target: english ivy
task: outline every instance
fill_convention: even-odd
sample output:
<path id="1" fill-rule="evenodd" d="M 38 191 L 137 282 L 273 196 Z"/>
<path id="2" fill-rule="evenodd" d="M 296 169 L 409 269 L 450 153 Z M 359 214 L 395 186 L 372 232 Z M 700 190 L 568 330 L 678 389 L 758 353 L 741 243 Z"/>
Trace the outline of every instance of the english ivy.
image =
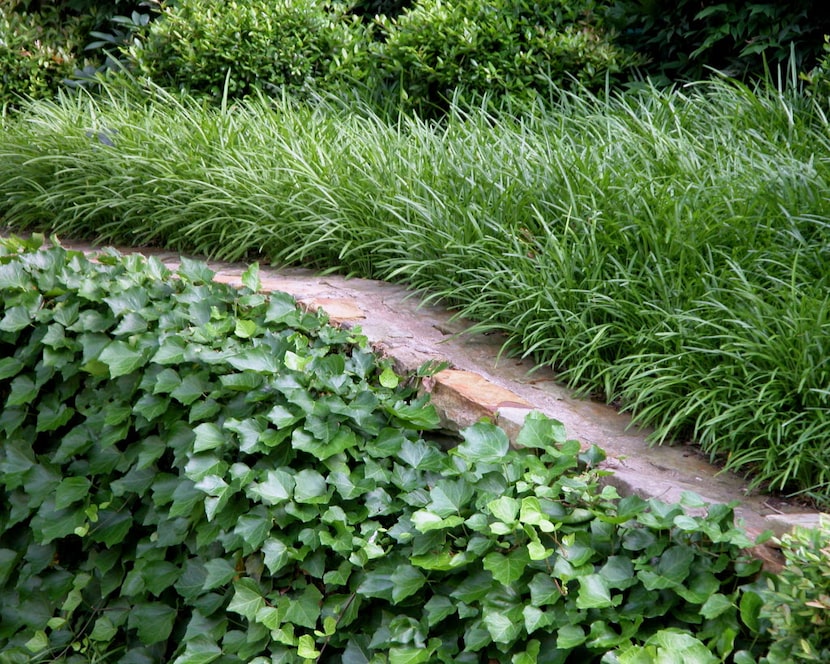
<path id="1" fill-rule="evenodd" d="M 691 516 L 681 506 L 617 495 L 595 467 L 603 453 L 568 440 L 560 423 L 532 414 L 512 450 L 503 431 L 484 421 L 464 430 L 461 444 L 447 452 L 428 437 L 439 421 L 430 403 L 370 352 L 359 333 L 327 325 L 324 316 L 301 311 L 286 294 L 261 295 L 256 267 L 245 272 L 241 291 L 215 282 L 205 264 L 184 259 L 174 275 L 156 260 L 104 252 L 93 261 L 57 245 L 42 249 L 37 239 L 5 241 L 0 253 L 0 663 L 89 662 L 208 664 L 311 662 L 414 664 L 421 662 L 666 662 L 755 661 L 762 643 L 741 619 L 740 586 L 760 569 L 742 550 L 752 544 L 734 525 L 732 506 L 708 506 L 705 516 Z"/>

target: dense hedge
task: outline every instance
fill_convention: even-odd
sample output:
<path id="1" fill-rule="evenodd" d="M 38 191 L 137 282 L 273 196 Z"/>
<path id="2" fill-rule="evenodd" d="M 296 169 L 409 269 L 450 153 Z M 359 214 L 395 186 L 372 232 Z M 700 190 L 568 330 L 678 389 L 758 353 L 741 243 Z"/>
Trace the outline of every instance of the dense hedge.
<path id="1" fill-rule="evenodd" d="M 637 62 L 636 58 L 613 45 L 600 26 L 593 24 L 585 2 L 514 0 L 453 0 L 420 0 L 396 20 L 383 22 L 385 37 L 380 53 L 390 84 L 397 84 L 407 104 L 418 109 L 444 105 L 458 91 L 478 97 L 487 95 L 524 101 L 536 91 L 548 95 L 556 88 L 567 89 L 575 82 L 587 88 L 600 87 Z"/>
<path id="2" fill-rule="evenodd" d="M 0 247 L 0 428 L 6 441 L 0 455 L 0 662 L 206 663 L 343 661 L 399 664 L 423 662 L 636 662 L 681 656 L 684 662 L 755 662 L 768 645 L 761 590 L 739 587 L 756 576 L 759 566 L 740 551 L 751 543 L 733 524 L 732 506 L 708 505 L 705 517 L 686 514 L 681 506 L 629 497 L 599 486 L 601 451 L 566 440 L 561 424 L 531 415 L 518 439 L 525 451 L 510 450 L 504 432 L 484 422 L 463 431 L 463 442 L 448 453 L 418 434 L 437 425 L 434 411 L 376 359 L 353 333 L 328 327 L 320 317 L 300 312 L 286 295 L 259 296 L 256 267 L 246 270 L 241 293 L 213 282 L 205 265 L 184 259 L 175 279 L 156 261 L 105 253 L 93 264 L 78 253 L 12 240 Z M 686 504 L 701 510 L 700 500 L 686 495 Z"/>
<path id="3" fill-rule="evenodd" d="M 294 93 L 342 89 L 364 76 L 367 68 L 368 48 L 363 24 L 345 8 L 314 0 L 181 0 L 164 9 L 162 18 L 153 22 L 129 50 L 129 58 L 137 73 L 167 87 L 182 88 L 194 93 L 207 93 L 219 99 L 225 92 L 232 97 L 241 97 L 257 89 L 277 95 L 284 90 Z"/>
<path id="4" fill-rule="evenodd" d="M 213 96 L 243 96 L 258 88 L 274 95 L 282 92 L 351 94 L 356 84 L 389 102 L 424 111 L 446 107 L 446 100 L 456 94 L 525 100 L 540 91 L 545 96 L 576 82 L 590 87 L 625 84 L 646 74 L 664 82 L 708 77 L 714 69 L 739 78 L 761 77 L 785 67 L 804 74 L 815 68 L 830 21 L 818 0 L 782 4 L 725 2 L 717 3 L 610 0 L 549 1 L 517 0 L 357 0 L 345 3 L 322 0 L 252 0 L 228 2 L 217 0 L 181 0 L 153 5 L 132 0 L 62 0 L 56 4 L 22 0 L 3 7 L 0 28 L 0 56 L 7 66 L 0 87 L 0 101 L 9 101 L 13 92 L 48 97 L 71 75 L 87 84 L 99 72 L 127 67 L 159 84 Z"/>
<path id="5" fill-rule="evenodd" d="M 25 97 L 36 98 L 51 97 L 64 79 L 72 75 L 75 69 L 83 66 L 82 50 L 85 31 L 83 23 L 77 19 L 68 19 L 58 28 L 58 13 L 54 11 L 39 15 L 14 12 L 0 5 L 0 105 L 16 105 Z"/>

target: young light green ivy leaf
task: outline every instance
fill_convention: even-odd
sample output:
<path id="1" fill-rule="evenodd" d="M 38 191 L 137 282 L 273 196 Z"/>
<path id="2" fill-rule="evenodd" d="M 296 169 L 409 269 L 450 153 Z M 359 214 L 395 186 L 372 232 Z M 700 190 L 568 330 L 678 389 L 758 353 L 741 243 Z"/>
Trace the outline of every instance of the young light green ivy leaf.
<path id="1" fill-rule="evenodd" d="M 509 451 L 509 440 L 506 433 L 502 429 L 491 424 L 480 422 L 460 431 L 463 441 L 450 452 L 470 462 L 497 463 L 502 461 Z"/>
<path id="2" fill-rule="evenodd" d="M 494 579 L 505 586 L 509 586 L 519 579 L 524 573 L 530 561 L 528 551 L 524 548 L 520 548 L 514 550 L 507 555 L 496 552 L 492 552 L 486 555 L 482 562 L 485 569 L 491 572 Z"/>
<path id="3" fill-rule="evenodd" d="M 108 367 L 111 378 L 115 378 L 129 374 L 145 364 L 145 360 L 143 354 L 139 351 L 133 348 L 126 342 L 119 340 L 115 340 L 105 347 L 97 359 Z"/>
<path id="4" fill-rule="evenodd" d="M 242 284 L 247 288 L 253 292 L 258 292 L 261 288 L 261 282 L 259 274 L 260 270 L 257 262 L 253 263 L 242 273 L 241 278 Z"/>
<path id="5" fill-rule="evenodd" d="M 567 437 L 564 425 L 560 422 L 548 417 L 540 411 L 533 410 L 525 418 L 523 426 L 516 438 L 517 445 L 528 448 L 539 448 L 545 450 L 552 449 L 566 441 Z"/>
<path id="6" fill-rule="evenodd" d="M 265 600 L 262 595 L 260 587 L 255 580 L 248 578 L 241 578 L 233 583 L 234 594 L 228 606 L 228 611 L 240 614 L 251 622 L 255 621 L 256 617 L 258 611 L 265 606 Z"/>
<path id="7" fill-rule="evenodd" d="M 576 602 L 577 609 L 596 609 L 614 606 L 620 602 L 623 597 L 611 598 L 610 589 L 608 581 L 598 574 L 590 574 L 588 575 L 579 577 L 579 591 Z"/>
<path id="8" fill-rule="evenodd" d="M 399 383 L 399 378 L 390 367 L 386 367 L 381 373 L 379 377 L 379 381 L 382 386 L 388 389 L 393 389 L 397 387 Z"/>

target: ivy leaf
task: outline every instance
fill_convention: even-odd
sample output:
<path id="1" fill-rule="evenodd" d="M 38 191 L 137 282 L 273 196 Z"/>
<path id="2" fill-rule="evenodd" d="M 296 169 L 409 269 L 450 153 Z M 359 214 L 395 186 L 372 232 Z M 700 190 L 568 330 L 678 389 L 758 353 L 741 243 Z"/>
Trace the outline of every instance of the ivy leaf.
<path id="1" fill-rule="evenodd" d="M 417 399 L 409 403 L 402 401 L 398 401 L 389 408 L 390 413 L 396 417 L 402 425 L 422 430 L 431 430 L 437 428 L 440 424 L 440 419 L 433 405 L 428 403 L 428 394 L 421 398 Z"/>
<path id="2" fill-rule="evenodd" d="M 652 590 L 671 588 L 678 586 L 685 580 L 688 575 L 695 556 L 691 548 L 679 544 L 668 548 L 662 554 L 658 563 L 652 570 L 648 569 L 639 571 L 638 575 L 647 589 Z"/>
<path id="3" fill-rule="evenodd" d="M 418 470 L 440 470 L 443 463 L 444 455 L 436 448 L 422 440 L 413 441 L 406 439 L 401 444 L 401 448 L 397 455 L 403 462 Z"/>
<path id="4" fill-rule="evenodd" d="M 469 462 L 497 463 L 503 460 L 509 449 L 509 440 L 506 433 L 502 429 L 490 424 L 481 422 L 462 430 L 460 433 L 464 441 L 451 451 Z"/>
<path id="5" fill-rule="evenodd" d="M 608 581 L 598 574 L 590 574 L 579 578 L 579 593 L 576 602 L 577 609 L 593 609 L 610 607 L 615 605 L 614 601 L 611 597 Z"/>
<path id="6" fill-rule="evenodd" d="M 31 281 L 23 266 L 19 261 L 0 264 L 0 290 L 24 290 L 29 287 Z"/>
<path id="7" fill-rule="evenodd" d="M 294 558 L 293 554 L 294 550 L 277 538 L 268 538 L 262 546 L 262 552 L 264 556 L 264 562 L 271 574 L 276 574 Z"/>
<path id="8" fill-rule="evenodd" d="M 236 574 L 236 570 L 231 562 L 224 558 L 217 558 L 206 562 L 204 566 L 207 574 L 204 583 L 204 590 L 210 590 L 222 586 L 230 582 Z"/>
<path id="9" fill-rule="evenodd" d="M 760 630 L 760 613 L 764 603 L 762 596 L 755 591 L 743 591 L 739 606 L 741 620 L 753 633 L 757 634 Z"/>
<path id="10" fill-rule="evenodd" d="M 518 548 L 506 555 L 496 552 L 492 552 L 483 558 L 483 566 L 486 570 L 490 571 L 494 579 L 506 586 L 511 585 L 521 577 L 530 561 L 529 555 L 526 548 Z"/>
<path id="11" fill-rule="evenodd" d="M 449 616 L 455 613 L 457 608 L 449 597 L 442 595 L 433 594 L 424 606 L 426 612 L 428 624 L 431 627 L 439 623 Z"/>
<path id="12" fill-rule="evenodd" d="M 276 291 L 271 293 L 270 298 L 269 306 L 265 316 L 265 322 L 272 323 L 293 323 L 297 316 L 298 312 L 296 302 L 293 297 L 286 293 Z"/>
<path id="13" fill-rule="evenodd" d="M 97 359 L 108 367 L 111 378 L 116 378 L 124 375 L 128 375 L 143 365 L 145 361 L 142 353 L 132 347 L 126 342 L 119 340 L 114 340 L 103 349 Z"/>
<path id="14" fill-rule="evenodd" d="M 360 441 L 356 433 L 346 426 L 341 426 L 336 429 L 336 433 L 326 440 L 321 441 L 311 436 L 305 435 L 301 435 L 305 432 L 296 431 L 292 439 L 292 446 L 296 449 L 304 451 L 323 461 L 358 445 Z"/>
<path id="15" fill-rule="evenodd" d="M 128 621 L 128 627 L 137 631 L 138 637 L 143 644 L 148 646 L 168 639 L 172 631 L 177 612 L 175 608 L 160 602 L 154 603 L 140 603 L 130 609 Z"/>
<path id="16" fill-rule="evenodd" d="M 699 610 L 700 614 L 707 619 L 713 619 L 733 608 L 734 606 L 731 600 L 726 596 L 720 593 L 715 593 L 705 601 Z"/>
<path id="17" fill-rule="evenodd" d="M 262 288 L 259 273 L 260 272 L 258 263 L 254 262 L 242 273 L 241 278 L 242 284 L 251 291 L 256 292 Z"/>
<path id="18" fill-rule="evenodd" d="M 255 580 L 248 578 L 241 578 L 233 583 L 234 593 L 227 610 L 241 615 L 253 623 L 259 610 L 265 606 L 265 600 L 261 593 L 260 587 Z"/>
<path id="19" fill-rule="evenodd" d="M 544 629 L 554 624 L 555 620 L 551 614 L 547 613 L 535 606 L 524 606 L 523 613 L 525 630 L 530 634 L 537 630 Z"/>
<path id="20" fill-rule="evenodd" d="M 225 435 L 216 424 L 206 422 L 196 426 L 193 430 L 195 437 L 193 448 L 194 452 L 202 452 L 220 447 L 225 444 L 226 440 Z"/>
<path id="21" fill-rule="evenodd" d="M 214 639 L 206 635 L 198 635 L 187 640 L 186 644 L 185 651 L 174 660 L 172 664 L 209 664 L 220 657 L 222 654 L 222 650 Z"/>
<path id="22" fill-rule="evenodd" d="M 430 499 L 429 510 L 444 518 L 461 512 L 471 500 L 474 494 L 474 488 L 470 483 L 464 480 L 453 480 L 443 479 L 437 481 L 435 485 L 430 491 Z"/>
<path id="23" fill-rule="evenodd" d="M 185 358 L 184 354 L 187 343 L 183 338 L 177 335 L 169 335 L 164 338 L 156 352 L 150 360 L 152 363 L 164 365 L 175 365 L 184 362 Z"/>
<path id="24" fill-rule="evenodd" d="M 536 448 L 556 452 L 555 446 L 563 444 L 567 438 L 565 427 L 561 422 L 548 417 L 540 411 L 532 410 L 525 418 L 523 426 L 516 438 L 517 445 L 527 448 Z"/>
<path id="25" fill-rule="evenodd" d="M 509 616 L 503 613 L 494 611 L 488 611 L 484 617 L 484 623 L 493 641 L 497 643 L 512 644 L 515 642 L 524 626 L 522 622 L 514 620 Z"/>
<path id="26" fill-rule="evenodd" d="M 249 349 L 227 358 L 226 362 L 235 369 L 239 371 L 248 371 L 271 374 L 278 373 L 280 369 L 277 359 L 273 352 L 264 347 L 260 346 L 255 348 Z M 254 329 L 249 336 L 253 335 L 257 324 L 253 323 Z"/>
<path id="27" fill-rule="evenodd" d="M 298 597 L 292 597 L 285 616 L 285 622 L 291 623 L 311 629 L 315 628 L 321 612 L 321 606 L 323 597 L 321 592 L 315 586 L 310 584 L 305 587 L 302 594 Z"/>
<path id="28" fill-rule="evenodd" d="M 379 377 L 379 381 L 382 386 L 389 389 L 393 389 L 397 387 L 399 383 L 399 377 L 395 373 L 390 367 L 386 367 L 381 373 Z"/>
<path id="29" fill-rule="evenodd" d="M 377 597 L 391 602 L 394 585 L 390 573 L 383 569 L 368 570 L 365 578 L 358 587 L 357 592 L 365 597 Z"/>
<path id="30" fill-rule="evenodd" d="M 38 393 L 38 389 L 33 378 L 27 374 L 23 374 L 16 377 L 12 380 L 10 393 L 6 400 L 6 407 L 11 406 L 28 404 L 32 402 L 36 399 Z"/>
<path id="31" fill-rule="evenodd" d="M 187 374 L 175 388 L 170 392 L 170 396 L 185 406 L 189 406 L 209 390 L 207 386 L 198 374 Z"/>
<path id="32" fill-rule="evenodd" d="M 446 518 L 442 518 L 438 515 L 428 510 L 418 510 L 412 514 L 411 519 L 413 524 L 418 531 L 422 533 L 426 533 L 432 531 L 453 528 L 464 523 L 464 518 L 460 516 L 451 516 Z"/>
<path id="33" fill-rule="evenodd" d="M 419 664 L 430 661 L 433 653 L 432 649 L 412 647 L 394 647 L 389 649 L 389 664 Z"/>
<path id="34" fill-rule="evenodd" d="M 92 631 L 89 636 L 90 640 L 99 642 L 108 643 L 112 641 L 114 637 L 118 634 L 118 630 L 107 616 L 100 616 L 95 622 Z"/>
<path id="35" fill-rule="evenodd" d="M 19 359 L 12 357 L 8 357 L 0 359 L 0 380 L 5 380 L 14 376 L 25 366 Z"/>
<path id="36" fill-rule="evenodd" d="M 426 582 L 426 578 L 421 572 L 411 565 L 401 565 L 391 576 L 391 580 L 393 585 L 392 594 L 392 601 L 396 604 L 415 593 L 423 587 Z"/>
<path id="37" fill-rule="evenodd" d="M 557 649 L 566 650 L 571 650 L 582 644 L 587 639 L 582 626 L 578 625 L 568 624 L 560 627 L 557 632 L 557 636 L 556 645 Z"/>
<path id="38" fill-rule="evenodd" d="M 295 478 L 294 499 L 297 503 L 318 504 L 324 504 L 328 502 L 328 488 L 324 477 L 316 471 L 309 469 L 304 469 L 296 474 Z"/>
<path id="39" fill-rule="evenodd" d="M 215 274 L 204 262 L 192 259 L 182 256 L 180 260 L 180 265 L 177 274 L 184 279 L 194 284 L 205 283 L 211 283 Z"/>
<path id="40" fill-rule="evenodd" d="M 657 662 L 669 664 L 717 664 L 720 660 L 712 654 L 704 644 L 690 634 L 676 629 L 669 628 L 657 632 L 645 642 L 645 646 L 657 646 Z"/>
<path id="41" fill-rule="evenodd" d="M 270 516 L 263 506 L 258 506 L 247 513 L 240 516 L 233 531 L 240 536 L 245 544 L 244 551 L 248 553 L 258 550 L 267 538 L 271 530 L 272 524 Z"/>
<path id="42" fill-rule="evenodd" d="M 493 591 L 493 575 L 485 570 L 465 577 L 456 587 L 454 591 L 450 594 L 451 597 L 469 605 L 473 604 Z"/>
<path id="43" fill-rule="evenodd" d="M 55 490 L 55 509 L 62 509 L 68 507 L 76 501 L 80 501 L 88 496 L 91 485 L 91 482 L 86 477 L 69 477 L 62 480 Z"/>
<path id="44" fill-rule="evenodd" d="M 315 641 L 311 635 L 306 634 L 299 637 L 297 652 L 298 656 L 306 660 L 318 660 L 321 653 L 316 648 Z"/>
<path id="45" fill-rule="evenodd" d="M 554 604 L 563 598 L 563 590 L 554 581 L 549 574 L 537 573 L 528 584 L 531 596 L 531 604 L 537 607 Z"/>
<path id="46" fill-rule="evenodd" d="M 527 643 L 527 646 L 525 652 L 514 655 L 511 661 L 511 664 L 537 664 L 538 659 L 541 649 L 541 643 L 537 640 L 532 640 Z"/>
<path id="47" fill-rule="evenodd" d="M 234 331 L 235 335 L 243 339 L 247 339 L 255 336 L 259 329 L 257 324 L 255 321 L 244 319 L 238 319 L 236 323 Z"/>
<path id="48" fill-rule="evenodd" d="M 636 584 L 636 579 L 634 571 L 634 567 L 631 559 L 624 556 L 610 556 L 602 567 L 597 573 L 608 583 L 609 588 L 618 589 L 625 589 Z"/>
<path id="49" fill-rule="evenodd" d="M 265 504 L 270 505 L 276 505 L 291 499 L 292 494 L 295 487 L 295 480 L 293 476 L 284 470 L 267 470 L 264 481 L 257 483 L 253 483 L 248 490 L 252 494 L 260 497 Z"/>
<path id="50" fill-rule="evenodd" d="M 516 499 L 506 496 L 502 496 L 486 504 L 487 508 L 493 515 L 498 520 L 506 524 L 516 524 L 519 512 L 521 503 Z"/>

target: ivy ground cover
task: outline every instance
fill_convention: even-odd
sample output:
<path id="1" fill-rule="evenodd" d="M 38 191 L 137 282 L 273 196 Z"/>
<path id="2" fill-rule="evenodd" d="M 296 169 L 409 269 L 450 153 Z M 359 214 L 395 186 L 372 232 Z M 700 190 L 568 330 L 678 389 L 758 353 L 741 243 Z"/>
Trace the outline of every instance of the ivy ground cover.
<path id="1" fill-rule="evenodd" d="M 716 505 L 693 517 L 678 506 L 626 496 L 600 485 L 602 451 L 568 440 L 561 424 L 539 415 L 530 417 L 519 438 L 524 450 L 511 450 L 504 432 L 484 421 L 466 429 L 458 446 L 447 451 L 428 439 L 438 420 L 430 404 L 372 354 L 357 333 L 328 326 L 322 316 L 303 313 L 286 294 L 260 295 L 256 266 L 245 271 L 241 292 L 214 282 L 206 265 L 185 259 L 174 275 L 153 259 L 103 252 L 96 261 L 35 239 L 0 244 L 0 662 L 238 663 L 321 662 L 412 664 L 419 662 L 685 662 L 758 662 L 767 647 L 760 594 L 749 587 L 760 566 L 742 553 L 751 543 L 734 525 L 731 505 Z M 694 496 L 686 496 L 686 506 L 705 508 Z"/>

